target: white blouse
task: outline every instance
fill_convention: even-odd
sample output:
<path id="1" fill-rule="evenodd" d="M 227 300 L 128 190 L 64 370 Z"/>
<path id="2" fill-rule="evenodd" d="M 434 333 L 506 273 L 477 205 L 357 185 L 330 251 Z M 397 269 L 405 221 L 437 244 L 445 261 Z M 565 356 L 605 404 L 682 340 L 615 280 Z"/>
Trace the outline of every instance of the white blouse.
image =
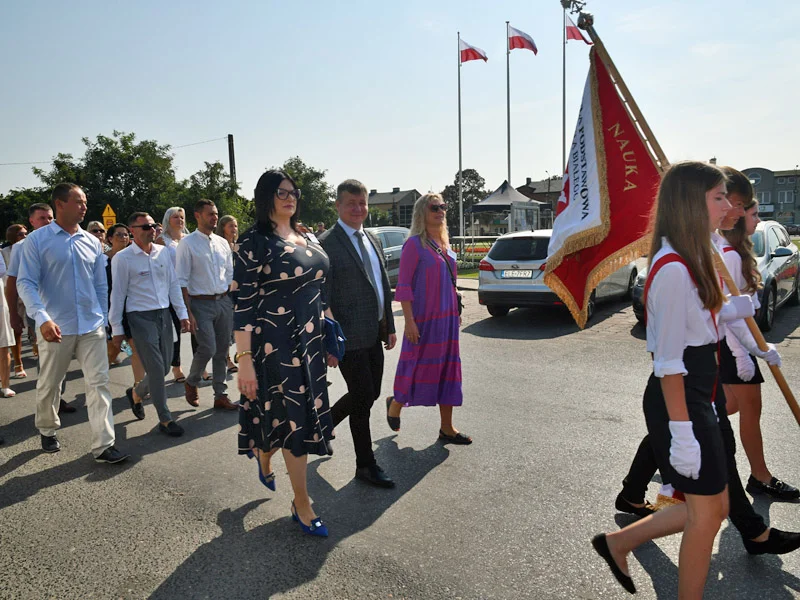
<path id="1" fill-rule="evenodd" d="M 653 278 L 648 292 L 646 322 L 647 350 L 653 354 L 655 376 L 660 378 L 669 375 L 678 374 L 687 375 L 688 371 L 683 362 L 684 349 L 689 346 L 701 346 L 718 342 L 718 335 L 711 312 L 704 308 L 697 289 L 686 267 L 679 262 L 672 262 L 663 266 Z M 662 238 L 662 247 L 651 261 L 651 268 L 664 255 L 675 252 L 666 238 Z"/>
<path id="2" fill-rule="evenodd" d="M 753 350 L 757 345 L 744 320 L 741 319 L 727 324 L 726 340 L 734 356 L 743 356 Z M 725 252 L 725 248 L 732 248 L 725 238 L 721 238 L 722 243 L 720 249 L 727 268 L 735 284 L 739 290 L 744 289 L 747 284 L 742 273 L 742 262 L 741 257 L 737 251 L 733 250 Z M 757 293 L 752 293 L 751 298 L 756 311 L 761 307 Z M 723 285 L 723 290 L 726 295 L 730 293 L 727 285 Z"/>

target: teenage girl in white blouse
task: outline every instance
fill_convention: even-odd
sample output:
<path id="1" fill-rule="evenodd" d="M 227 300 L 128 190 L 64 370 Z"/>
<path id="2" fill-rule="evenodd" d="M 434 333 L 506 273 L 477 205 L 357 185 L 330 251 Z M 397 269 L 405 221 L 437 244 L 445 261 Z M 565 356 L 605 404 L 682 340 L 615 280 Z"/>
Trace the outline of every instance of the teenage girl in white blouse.
<path id="1" fill-rule="evenodd" d="M 647 347 L 653 358 L 653 370 L 644 393 L 643 406 L 649 435 L 661 475 L 686 497 L 686 502 L 662 510 L 614 533 L 597 535 L 593 540 L 594 548 L 606 561 L 620 584 L 633 594 L 636 590 L 628 572 L 627 555 L 645 541 L 683 531 L 679 560 L 679 599 L 702 598 L 714 539 L 728 512 L 727 475 L 724 446 L 713 403 L 718 376 L 717 357 L 722 323 L 753 315 L 754 310 L 750 296 L 725 299 L 713 262 L 711 234 L 718 228 L 731 206 L 726 197 L 725 175 L 715 166 L 698 162 L 685 162 L 673 165 L 664 175 L 659 191 L 645 300 L 646 313 Z"/>

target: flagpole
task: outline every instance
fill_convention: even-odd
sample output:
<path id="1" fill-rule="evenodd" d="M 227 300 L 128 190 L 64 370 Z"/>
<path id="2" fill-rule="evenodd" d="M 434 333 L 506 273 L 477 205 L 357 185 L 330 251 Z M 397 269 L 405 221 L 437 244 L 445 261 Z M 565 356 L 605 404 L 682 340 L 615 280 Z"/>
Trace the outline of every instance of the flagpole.
<path id="1" fill-rule="evenodd" d="M 507 180 L 509 185 L 511 185 L 511 133 L 510 98 L 510 54 L 509 31 L 509 21 L 506 21 L 507 60 L 507 159 L 508 163 L 507 174 Z"/>
<path id="2" fill-rule="evenodd" d="M 464 233 L 463 202 L 462 189 L 462 150 L 461 111 L 461 69 L 462 63 L 461 59 L 460 38 L 460 32 L 457 32 L 458 40 L 458 193 L 459 215 L 459 234 L 461 238 L 461 242 L 462 248 L 464 241 L 463 239 Z"/>
<path id="3" fill-rule="evenodd" d="M 567 161 L 566 144 L 566 42 L 566 7 L 564 7 L 562 2 L 563 13 L 562 24 L 562 169 L 566 168 Z"/>

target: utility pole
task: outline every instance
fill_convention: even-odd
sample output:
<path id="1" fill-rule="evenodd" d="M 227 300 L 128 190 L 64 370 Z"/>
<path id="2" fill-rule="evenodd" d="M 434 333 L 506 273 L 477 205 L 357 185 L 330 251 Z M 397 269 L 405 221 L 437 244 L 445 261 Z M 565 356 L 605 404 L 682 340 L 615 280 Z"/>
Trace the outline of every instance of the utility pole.
<path id="1" fill-rule="evenodd" d="M 234 139 L 233 134 L 228 134 L 227 138 L 228 140 L 229 165 L 231 185 L 231 193 L 235 195 L 237 187 L 236 173 L 235 162 L 234 143 Z"/>

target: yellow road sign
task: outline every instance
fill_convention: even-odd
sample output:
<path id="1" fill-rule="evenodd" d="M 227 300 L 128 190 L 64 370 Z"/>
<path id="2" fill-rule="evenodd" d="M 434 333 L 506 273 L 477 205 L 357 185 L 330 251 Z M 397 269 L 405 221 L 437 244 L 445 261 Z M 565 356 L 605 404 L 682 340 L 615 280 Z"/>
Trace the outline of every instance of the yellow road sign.
<path id="1" fill-rule="evenodd" d="M 107 229 L 114 225 L 117 221 L 116 214 L 109 204 L 107 204 L 102 214 L 104 226 Z"/>

